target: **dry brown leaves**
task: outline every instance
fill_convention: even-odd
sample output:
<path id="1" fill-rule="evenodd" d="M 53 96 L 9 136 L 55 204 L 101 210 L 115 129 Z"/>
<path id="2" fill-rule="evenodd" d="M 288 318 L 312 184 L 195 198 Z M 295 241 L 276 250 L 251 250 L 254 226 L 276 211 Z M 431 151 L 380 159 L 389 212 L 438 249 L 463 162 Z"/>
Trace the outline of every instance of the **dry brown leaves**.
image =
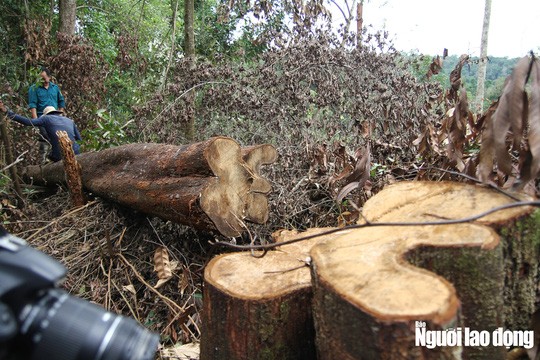
<path id="1" fill-rule="evenodd" d="M 33 199 L 25 209 L 21 219 L 8 225 L 7 230 L 28 241 L 31 245 L 62 262 L 68 270 L 67 278 L 63 286 L 72 294 L 97 303 L 114 312 L 135 318 L 145 326 L 161 335 L 162 344 L 167 347 L 180 342 L 186 343 L 200 340 L 200 321 L 198 313 L 202 305 L 202 270 L 204 264 L 210 256 L 191 230 L 155 219 L 151 220 L 127 210 L 118 209 L 98 199 L 81 208 L 71 211 L 68 193 L 61 191 L 56 194 Z M 164 284 L 153 286 L 157 275 L 158 279 L 168 279 Z"/>
<path id="2" fill-rule="evenodd" d="M 498 101 L 493 103 L 478 119 L 469 109 L 465 90 L 461 86 L 461 69 L 468 62 L 468 57 L 464 55 L 450 76 L 452 84 L 445 99 L 447 110 L 444 117 L 426 122 L 424 129 L 414 143 L 418 148 L 418 152 L 432 165 L 459 171 L 478 178 L 482 181 L 504 187 L 511 187 L 531 193 L 535 192 L 535 179 L 539 176 L 540 166 L 540 61 L 533 55 L 522 58 L 515 67 L 512 73 L 507 79 L 502 93 Z"/>
<path id="3" fill-rule="evenodd" d="M 520 189 L 524 188 L 528 182 L 536 178 L 540 167 L 539 149 L 540 145 L 539 129 L 540 123 L 539 99 L 540 95 L 540 81 L 538 74 L 540 66 L 538 58 L 528 56 L 521 59 L 507 79 L 495 112 L 485 119 L 478 169 L 479 178 L 485 182 L 495 181 L 498 185 L 513 186 Z M 527 83 L 530 78 L 531 86 L 528 92 Z"/>

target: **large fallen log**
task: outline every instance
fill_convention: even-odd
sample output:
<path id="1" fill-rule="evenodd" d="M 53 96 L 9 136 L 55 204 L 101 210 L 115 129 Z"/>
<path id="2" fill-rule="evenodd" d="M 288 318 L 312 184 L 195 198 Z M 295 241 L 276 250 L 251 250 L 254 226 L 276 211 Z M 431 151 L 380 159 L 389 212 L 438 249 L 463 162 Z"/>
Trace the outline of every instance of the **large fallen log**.
<path id="1" fill-rule="evenodd" d="M 242 152 L 238 143 L 230 138 L 216 137 L 203 142 L 181 146 L 158 144 L 130 144 L 95 152 L 84 153 L 77 156 L 77 160 L 81 166 L 83 186 L 94 194 L 139 211 L 207 231 L 216 231 L 227 236 L 239 236 L 245 228 L 244 221 L 248 197 L 253 180 L 253 172 L 242 158 Z M 61 162 L 43 166 L 31 166 L 26 169 L 25 176 L 38 183 L 64 183 L 64 174 Z M 249 204 L 259 209 L 258 219 L 266 219 L 268 208 L 265 196 L 263 205 Z"/>
<path id="2" fill-rule="evenodd" d="M 362 228 L 343 230 L 301 242 L 313 245 L 310 252 L 312 290 L 306 283 L 305 273 L 301 281 L 288 272 L 305 272 L 306 268 L 298 266 L 299 260 L 309 260 L 305 250 L 292 248 L 294 244 L 284 246 L 257 260 L 247 253 L 226 254 L 212 260 L 205 271 L 204 319 L 201 346 L 201 360 L 216 358 L 244 359 L 261 358 L 268 338 L 292 340 L 278 343 L 299 348 L 310 341 L 308 332 L 304 330 L 301 344 L 291 334 L 291 328 L 282 322 L 282 308 L 303 312 L 299 314 L 287 313 L 287 319 L 314 319 L 317 359 L 504 359 L 507 349 L 505 344 L 496 346 L 492 337 L 495 331 L 510 330 L 527 330 L 528 321 L 535 308 L 539 234 L 537 216 L 532 207 L 518 207 L 497 212 L 473 223 L 430 226 L 374 226 L 377 222 L 425 222 L 464 218 L 517 200 L 490 189 L 457 183 L 409 182 L 388 187 L 364 204 L 362 219 L 371 223 Z M 428 332 L 460 327 L 461 345 L 440 346 L 431 342 L 434 338 Z M 283 289 L 298 289 L 300 283 L 305 298 L 311 291 L 312 307 Z M 490 336 L 489 344 L 475 343 L 465 328 L 478 335 L 483 331 Z M 296 234 L 282 233 L 280 239 L 284 240 L 323 231 L 311 228 L 307 233 Z M 286 266 L 278 266 L 276 258 L 283 257 L 285 252 L 290 259 Z M 258 344 L 248 353 L 245 347 L 231 348 L 235 344 Z M 291 303 L 303 303 L 300 307 L 287 307 Z M 274 310 L 258 312 L 259 307 Z"/>

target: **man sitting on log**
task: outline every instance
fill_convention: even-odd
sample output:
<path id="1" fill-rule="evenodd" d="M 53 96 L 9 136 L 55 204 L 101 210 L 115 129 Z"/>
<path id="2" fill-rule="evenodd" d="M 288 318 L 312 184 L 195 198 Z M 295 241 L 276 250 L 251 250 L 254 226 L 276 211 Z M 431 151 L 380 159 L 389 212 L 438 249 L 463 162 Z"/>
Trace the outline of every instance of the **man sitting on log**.
<path id="1" fill-rule="evenodd" d="M 60 146 L 57 134 L 57 131 L 65 131 L 68 135 L 72 143 L 74 153 L 79 154 L 79 144 L 75 141 L 81 140 L 81 136 L 74 121 L 69 118 L 62 116 L 62 112 L 51 106 L 47 106 L 43 111 L 43 115 L 35 119 L 31 119 L 18 115 L 13 112 L 8 110 L 4 104 L 0 100 L 0 111 L 6 113 L 7 117 L 26 126 L 35 126 L 43 128 L 46 132 L 51 145 L 51 151 L 48 155 L 48 159 L 54 162 L 56 162 L 62 159 Z"/>

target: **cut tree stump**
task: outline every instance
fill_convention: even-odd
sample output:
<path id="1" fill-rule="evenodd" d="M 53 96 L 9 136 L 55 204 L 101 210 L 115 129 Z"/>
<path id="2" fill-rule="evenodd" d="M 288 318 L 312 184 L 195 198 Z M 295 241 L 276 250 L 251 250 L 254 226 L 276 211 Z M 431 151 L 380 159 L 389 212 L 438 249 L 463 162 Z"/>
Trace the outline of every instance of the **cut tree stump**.
<path id="1" fill-rule="evenodd" d="M 227 359 L 232 360 L 276 360 L 310 360 L 316 358 L 311 303 L 312 298 L 310 273 L 307 264 L 310 249 L 317 241 L 303 241 L 298 243 L 287 245 L 270 252 L 262 258 L 257 258 L 246 252 L 225 254 L 213 258 L 206 267 L 204 275 L 204 306 L 202 314 L 201 360 Z M 305 235 L 294 231 L 284 231 L 274 235 L 279 242 Z M 309 234 L 319 233 L 327 229 L 310 229 Z"/>
<path id="2" fill-rule="evenodd" d="M 141 212 L 206 231 L 216 231 L 226 236 L 239 236 L 245 229 L 246 207 L 258 208 L 257 219 L 267 219 L 267 199 L 248 199 L 254 176 L 253 172 L 242 158 L 242 152 L 238 143 L 232 139 L 224 137 L 215 137 L 203 142 L 180 146 L 161 144 L 129 144 L 96 152 L 84 153 L 77 156 L 77 161 L 81 164 L 83 186 L 94 194 Z M 35 182 L 52 184 L 64 182 L 64 174 L 61 162 L 42 166 L 31 166 L 26 168 L 25 176 Z"/>
<path id="3" fill-rule="evenodd" d="M 384 222 L 396 223 L 427 222 L 466 218 L 517 200 L 486 187 L 446 182 L 403 182 L 388 187 L 366 202 L 360 218 L 369 223 L 365 227 L 341 230 L 295 244 L 287 244 L 261 258 L 254 258 L 248 253 L 234 253 L 219 256 L 211 261 L 205 271 L 204 309 L 201 345 L 201 360 L 222 359 L 315 359 L 314 350 L 306 350 L 304 358 L 297 349 L 311 348 L 313 332 L 307 323 L 313 318 L 316 358 L 321 360 L 396 359 L 504 359 L 508 350 L 505 346 L 465 344 L 465 329 L 489 334 L 491 340 L 494 330 L 528 330 L 528 324 L 534 309 L 540 238 L 539 213 L 535 208 L 522 206 L 497 212 L 471 223 L 411 226 L 378 226 L 373 224 Z M 449 329 L 460 327 L 462 346 L 440 346 L 430 349 L 420 336 L 416 343 L 417 332 Z M 302 233 L 283 231 L 275 235 L 277 242 L 323 232 L 330 229 L 310 229 Z M 311 288 L 308 282 L 309 276 L 300 262 L 309 260 L 308 251 L 311 259 Z"/>
<path id="4" fill-rule="evenodd" d="M 316 246 L 311 250 L 314 291 L 314 315 L 319 359 L 504 359 L 507 351 L 506 347 L 484 346 L 440 347 L 429 349 L 415 343 L 417 321 L 425 322 L 427 330 L 441 330 L 455 327 L 468 328 L 475 331 L 487 331 L 491 337 L 495 329 L 527 330 L 528 319 L 533 312 L 536 291 L 535 280 L 538 273 L 538 227 L 537 216 L 532 207 L 520 207 L 497 212 L 472 224 L 404 227 L 391 226 L 362 228 Z M 384 222 L 423 222 L 463 218 L 515 201 L 507 196 L 483 187 L 454 183 L 404 182 L 388 187 L 366 202 L 362 217 L 371 223 Z"/>

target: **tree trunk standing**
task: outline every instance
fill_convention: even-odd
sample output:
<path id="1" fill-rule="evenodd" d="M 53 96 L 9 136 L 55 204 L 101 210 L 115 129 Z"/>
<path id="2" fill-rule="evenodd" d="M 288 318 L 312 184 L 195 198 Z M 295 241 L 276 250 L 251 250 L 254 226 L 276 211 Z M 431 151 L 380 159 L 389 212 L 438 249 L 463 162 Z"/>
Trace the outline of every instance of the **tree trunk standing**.
<path id="1" fill-rule="evenodd" d="M 184 0 L 184 50 L 186 58 L 190 61 L 190 68 L 193 69 L 196 67 L 195 50 L 194 27 L 194 0 Z M 186 95 L 187 99 L 186 103 L 187 107 L 185 130 L 185 135 L 188 140 L 193 140 L 195 133 L 195 97 L 194 90 L 190 90 Z"/>
<path id="2" fill-rule="evenodd" d="M 357 5 L 357 17 L 356 15 L 357 20 L 356 24 L 357 28 L 357 48 L 361 47 L 362 38 L 363 18 L 363 0 L 360 0 L 358 4 Z"/>
<path id="3" fill-rule="evenodd" d="M 58 32 L 63 33 L 67 35 L 75 35 L 76 13 L 76 0 L 59 0 L 59 14 L 60 18 Z"/>
<path id="4" fill-rule="evenodd" d="M 172 12 L 172 16 L 171 20 L 172 22 L 171 37 L 171 41 L 168 61 L 166 66 L 163 70 L 160 87 L 160 91 L 164 90 L 167 83 L 168 72 L 169 72 L 173 59 L 175 55 L 176 45 L 176 22 L 178 10 L 178 0 L 175 0 L 174 4 L 171 2 Z"/>
<path id="5" fill-rule="evenodd" d="M 206 267 L 204 275 L 204 302 L 200 360 L 224 359 L 233 360 L 311 360 L 316 358 L 315 349 L 315 338 L 311 308 L 312 293 L 309 268 L 304 261 L 308 261 L 310 249 L 318 242 L 314 239 L 283 246 L 261 258 L 256 258 L 247 252 L 223 254 L 212 259 Z M 309 234 L 315 234 L 329 229 L 310 229 L 304 233 L 293 231 L 280 231 L 272 235 L 278 243 Z"/>
<path id="6" fill-rule="evenodd" d="M 184 0 L 184 43 L 185 49 L 184 47 L 185 56 L 190 58 L 194 58 L 195 54 L 194 24 L 194 0 Z"/>
<path id="7" fill-rule="evenodd" d="M 5 151 L 5 155 L 6 165 L 11 165 L 9 168 L 10 176 L 13 186 L 16 195 L 20 203 L 19 205 L 20 207 L 24 206 L 24 201 L 22 197 L 22 194 L 19 177 L 16 165 L 14 164 L 15 160 L 13 157 L 13 153 L 9 134 L 8 129 L 6 125 L 6 117 L 2 115 L 2 119 L 0 121 L 0 131 Z"/>
<path id="8" fill-rule="evenodd" d="M 487 54 L 488 42 L 489 28 L 491 9 L 491 4 L 492 0 L 485 0 L 485 7 L 482 31 L 480 55 L 480 58 L 478 66 L 478 78 L 477 82 L 476 105 L 476 111 L 481 114 L 483 111 L 485 92 L 485 83 L 487 64 Z"/>

